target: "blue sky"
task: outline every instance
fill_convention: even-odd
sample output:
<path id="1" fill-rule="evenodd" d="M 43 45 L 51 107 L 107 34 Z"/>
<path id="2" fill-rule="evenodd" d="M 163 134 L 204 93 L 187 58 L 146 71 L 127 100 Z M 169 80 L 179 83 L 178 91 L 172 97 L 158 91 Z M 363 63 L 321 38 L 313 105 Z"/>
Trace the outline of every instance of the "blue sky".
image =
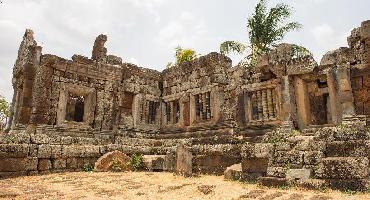
<path id="1" fill-rule="evenodd" d="M 246 20 L 253 10 L 258 0 L 116 0 L 3 0 L 0 9 L 0 94 L 10 100 L 12 95 L 11 78 L 12 68 L 16 59 L 18 48 L 26 28 L 32 29 L 39 45 L 43 46 L 43 53 L 55 54 L 62 57 L 69 58 L 74 54 L 80 54 L 90 57 L 94 40 L 97 35 L 103 33 L 108 35 L 108 41 L 106 45 L 109 54 L 121 56 L 125 62 L 130 62 L 160 71 L 164 69 L 167 63 L 174 60 L 174 48 L 179 45 L 195 49 L 199 53 L 203 55 L 213 51 L 218 51 L 220 42 L 227 40 L 235 40 L 248 43 L 248 37 L 246 27 Z M 270 0 L 269 5 L 284 2 L 290 4 L 295 10 L 291 20 L 297 21 L 303 24 L 303 29 L 297 32 L 289 33 L 283 41 L 302 45 L 311 50 L 318 62 L 324 53 L 342 46 L 347 46 L 346 39 L 352 29 L 359 26 L 362 21 L 370 19 L 370 0 Z M 234 66 L 239 60 L 239 56 L 232 56 Z"/>

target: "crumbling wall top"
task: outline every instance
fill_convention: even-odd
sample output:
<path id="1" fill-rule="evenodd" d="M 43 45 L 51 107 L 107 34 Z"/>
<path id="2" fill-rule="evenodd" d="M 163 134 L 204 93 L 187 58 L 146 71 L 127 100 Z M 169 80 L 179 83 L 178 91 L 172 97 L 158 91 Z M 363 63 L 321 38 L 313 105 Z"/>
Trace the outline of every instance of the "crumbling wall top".
<path id="1" fill-rule="evenodd" d="M 207 74 L 211 74 L 219 72 L 224 70 L 225 67 L 230 68 L 232 67 L 232 62 L 230 58 L 219 53 L 215 52 L 212 52 L 208 54 L 200 57 L 190 62 L 184 62 L 180 64 L 164 70 L 162 73 L 164 78 L 165 77 L 169 77 L 186 76 L 192 72 L 193 70 L 197 70 L 204 69 Z"/>
<path id="2" fill-rule="evenodd" d="M 101 61 L 105 59 L 107 55 L 107 50 L 104 46 L 107 40 L 107 36 L 102 34 L 98 36 L 95 41 L 94 44 L 92 52 L 92 59 L 97 61 Z"/>
<path id="3" fill-rule="evenodd" d="M 252 73 L 261 73 L 269 71 L 273 73 L 278 77 L 289 75 L 295 75 L 309 73 L 313 71 L 317 64 L 312 55 L 305 53 L 304 55 L 297 49 L 297 45 L 283 43 L 278 45 L 268 53 L 259 57 L 259 59 L 255 68 Z"/>

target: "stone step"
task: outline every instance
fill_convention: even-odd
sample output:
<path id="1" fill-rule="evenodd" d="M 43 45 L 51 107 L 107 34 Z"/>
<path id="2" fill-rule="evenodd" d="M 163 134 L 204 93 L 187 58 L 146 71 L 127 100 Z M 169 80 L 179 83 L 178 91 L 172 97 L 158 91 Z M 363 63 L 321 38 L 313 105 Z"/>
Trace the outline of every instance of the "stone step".
<path id="1" fill-rule="evenodd" d="M 351 141 L 340 141 L 328 142 L 326 148 L 326 155 L 329 157 L 346 157 L 350 156 L 355 157 L 366 157 L 370 158 L 370 141 L 368 140 L 353 140 Z"/>
<path id="2" fill-rule="evenodd" d="M 321 168 L 319 171 L 321 172 L 320 177 L 326 179 L 362 179 L 368 177 L 369 173 L 369 162 L 368 158 L 364 157 L 328 157 L 322 159 L 322 163 Z"/>

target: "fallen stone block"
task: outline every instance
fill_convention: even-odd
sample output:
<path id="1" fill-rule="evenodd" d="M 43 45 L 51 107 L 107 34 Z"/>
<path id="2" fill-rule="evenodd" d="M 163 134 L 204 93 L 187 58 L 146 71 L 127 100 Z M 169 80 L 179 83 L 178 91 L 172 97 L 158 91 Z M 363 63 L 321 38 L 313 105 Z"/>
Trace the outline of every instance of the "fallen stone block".
<path id="1" fill-rule="evenodd" d="M 240 164 L 236 164 L 229 167 L 224 171 L 224 175 L 225 179 L 230 180 L 241 180 L 242 176 L 242 169 L 241 162 Z"/>
<path id="2" fill-rule="evenodd" d="M 179 145 L 176 150 L 176 173 L 185 176 L 191 176 L 193 172 L 193 164 L 192 162 L 193 156 L 190 150 L 190 148 L 183 145 Z"/>
<path id="3" fill-rule="evenodd" d="M 168 152 L 165 157 L 164 164 L 164 169 L 162 170 L 169 172 L 174 172 L 176 168 L 176 154 L 171 152 Z"/>
<path id="4" fill-rule="evenodd" d="M 144 155 L 143 158 L 144 167 L 148 170 L 151 171 L 164 171 L 164 167 L 165 155 Z"/>
<path id="5" fill-rule="evenodd" d="M 130 157 L 123 153 L 119 151 L 115 151 L 107 153 L 98 159 L 95 164 L 94 171 L 102 172 L 111 171 L 129 171 L 131 170 Z"/>

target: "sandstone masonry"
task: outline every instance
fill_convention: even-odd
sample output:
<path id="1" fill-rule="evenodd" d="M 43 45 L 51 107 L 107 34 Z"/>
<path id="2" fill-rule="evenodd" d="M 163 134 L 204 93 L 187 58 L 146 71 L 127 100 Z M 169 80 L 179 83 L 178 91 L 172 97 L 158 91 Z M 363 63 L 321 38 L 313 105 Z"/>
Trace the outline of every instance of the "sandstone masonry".
<path id="1" fill-rule="evenodd" d="M 91 58 L 75 54 L 70 60 L 42 53 L 42 47 L 38 46 L 31 30 L 26 30 L 13 71 L 13 86 L 14 90 L 8 134 L 0 135 L 0 176 L 25 175 L 53 172 L 78 170 L 85 165 L 93 165 L 98 158 L 107 152 L 118 150 L 128 155 L 139 153 L 146 155 L 161 155 L 161 165 L 163 170 L 174 171 L 188 175 L 195 173 L 208 173 L 221 174 L 230 166 L 241 163 L 242 173 L 236 173 L 240 178 L 258 180 L 262 183 L 274 181 L 280 183 L 292 180 L 307 184 L 317 180 L 321 183 L 336 188 L 369 189 L 369 154 L 370 134 L 368 127 L 370 115 L 370 21 L 365 21 L 348 36 L 348 46 L 327 53 L 318 65 L 310 55 L 298 56 L 295 45 L 281 44 L 260 58 L 256 67 L 251 67 L 240 64 L 232 68 L 231 59 L 218 53 L 212 53 L 160 72 L 139 67 L 129 63 L 124 63 L 120 57 L 110 55 L 104 46 L 108 37 L 100 34 L 95 40 Z"/>

